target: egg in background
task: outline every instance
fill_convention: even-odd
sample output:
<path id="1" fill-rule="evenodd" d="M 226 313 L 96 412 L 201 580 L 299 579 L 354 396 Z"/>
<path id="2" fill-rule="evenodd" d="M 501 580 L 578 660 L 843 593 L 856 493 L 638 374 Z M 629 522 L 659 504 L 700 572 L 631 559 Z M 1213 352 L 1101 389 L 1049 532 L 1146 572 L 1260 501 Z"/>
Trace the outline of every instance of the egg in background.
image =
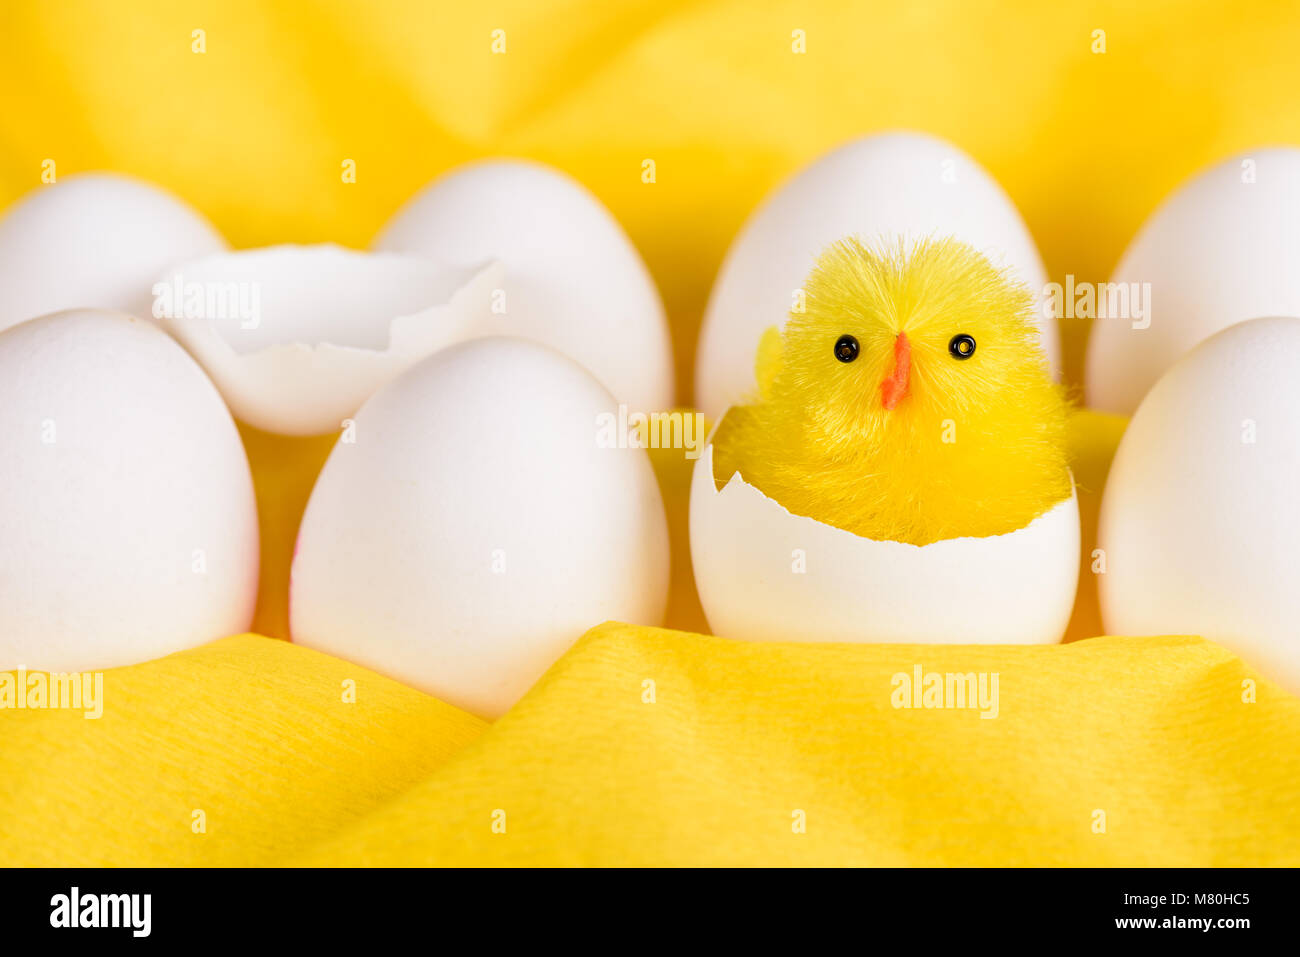
<path id="1" fill-rule="evenodd" d="M 0 670 L 22 667 L 56 672 L 104 669 L 148 660 L 246 630 L 252 618 L 258 578 L 257 517 L 247 459 L 229 413 L 208 378 L 170 337 L 143 319 L 108 311 L 78 310 L 33 319 L 0 333 Z"/>
<path id="2" fill-rule="evenodd" d="M 713 449 L 725 417 L 695 466 L 690 497 L 690 548 L 699 597 L 713 634 L 744 640 L 815 642 L 982 643 L 1046 644 L 1061 641 L 1072 615 L 1079 567 L 1080 523 L 1075 494 L 1016 531 L 996 536 L 947 539 L 922 546 L 890 541 L 875 541 L 791 512 L 736 474 L 714 475 Z"/>
<path id="3" fill-rule="evenodd" d="M 491 336 L 456 345 L 429 357 L 372 396 L 355 417 L 355 431 L 338 441 L 319 477 L 303 518 L 292 570 L 290 613 L 293 642 L 358 663 L 480 716 L 494 718 L 504 713 L 579 636 L 608 619 L 657 626 L 664 613 L 669 576 L 668 534 L 662 501 L 646 450 L 601 446 L 599 427 L 602 413 L 617 414 L 615 399 L 576 362 L 539 343 Z"/>
<path id="4" fill-rule="evenodd" d="M 201 215 L 177 198 L 155 186 L 118 174 L 97 173 L 68 176 L 29 193 L 0 216 L 0 330 L 45 313 L 82 307 L 105 308 L 147 316 L 152 282 L 171 264 L 225 250 L 225 241 Z"/>
<path id="5" fill-rule="evenodd" d="M 496 259 L 506 266 L 498 314 L 506 323 L 498 333 L 540 341 L 578 361 L 621 402 L 642 413 L 670 408 L 675 400 L 670 336 L 661 298 L 642 259 L 615 217 L 583 186 L 558 170 L 528 160 L 489 160 L 454 169 L 430 184 L 395 214 L 373 242 L 374 250 L 422 255 L 446 266 L 468 268 Z"/>
<path id="6" fill-rule="evenodd" d="M 1300 318 L 1261 318 L 1233 325 L 1209 338 L 1173 365 L 1144 398 L 1121 441 L 1108 477 L 1099 519 L 1098 544 L 1105 554 L 1105 573 L 1097 576 L 1101 610 L 1108 635 L 1196 634 L 1222 644 L 1294 693 L 1300 693 L 1300 500 L 1297 496 L 1300 454 Z"/>
<path id="7" fill-rule="evenodd" d="M 1089 407 L 1130 416 L 1159 377 L 1183 355 L 1216 332 L 1238 322 L 1258 316 L 1300 316 L 1300 148 L 1260 148 L 1227 159 L 1183 184 L 1152 214 L 1122 256 L 1109 281 L 1149 295 L 1147 314 L 1096 319 L 1092 325 L 1086 361 L 1086 396 Z"/>
<path id="8" fill-rule="evenodd" d="M 914 240 L 930 236 L 953 236 L 983 253 L 998 266 L 1010 267 L 1041 303 L 1047 275 L 1031 235 L 1008 195 L 977 163 L 954 145 L 928 135 L 901 132 L 870 136 L 848 143 L 812 163 L 766 199 L 744 226 L 727 253 L 711 293 L 701 331 L 695 382 L 696 405 L 713 419 L 755 391 L 753 359 L 765 329 L 783 326 L 814 261 L 832 242 L 850 235 L 872 243 L 882 238 Z M 1053 371 L 1059 367 L 1060 347 L 1056 322 L 1038 311 L 1043 347 Z"/>

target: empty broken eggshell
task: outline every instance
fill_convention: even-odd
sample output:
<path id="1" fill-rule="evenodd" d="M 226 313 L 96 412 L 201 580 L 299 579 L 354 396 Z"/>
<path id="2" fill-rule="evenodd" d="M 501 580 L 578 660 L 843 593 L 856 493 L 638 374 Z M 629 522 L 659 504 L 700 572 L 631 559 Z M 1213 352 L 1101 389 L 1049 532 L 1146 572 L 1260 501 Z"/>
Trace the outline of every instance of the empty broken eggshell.
<path id="1" fill-rule="evenodd" d="M 419 257 L 382 253 L 365 253 L 329 244 L 313 246 L 288 245 L 213 255 L 178 266 L 154 284 L 152 315 L 204 366 L 238 419 L 263 431 L 291 435 L 316 435 L 338 430 L 375 391 L 427 355 L 456 342 L 493 333 L 492 296 L 504 284 L 504 267 L 496 263 L 451 270 Z"/>
<path id="2" fill-rule="evenodd" d="M 1073 608 L 1079 559 L 1079 520 L 1075 493 L 1019 530 L 994 537 L 948 539 L 921 546 L 891 541 L 875 541 L 788 511 L 735 473 L 719 489 L 714 472 L 712 440 L 694 467 L 690 504 L 691 553 L 698 593 L 713 633 L 724 637 L 764 641 L 1053 644 L 1063 637 Z"/>

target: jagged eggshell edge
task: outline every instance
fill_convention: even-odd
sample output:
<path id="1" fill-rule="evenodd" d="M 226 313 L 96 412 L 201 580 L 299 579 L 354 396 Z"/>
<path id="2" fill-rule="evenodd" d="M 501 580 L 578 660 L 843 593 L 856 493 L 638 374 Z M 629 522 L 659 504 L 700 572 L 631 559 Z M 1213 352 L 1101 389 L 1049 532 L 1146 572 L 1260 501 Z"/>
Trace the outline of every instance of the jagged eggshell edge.
<path id="1" fill-rule="evenodd" d="M 362 325 L 375 320 L 360 316 L 345 331 L 321 317 L 311 339 L 276 343 L 249 352 L 238 352 L 223 330 L 208 317 L 155 316 L 155 320 L 184 346 L 211 377 L 237 419 L 260 430 L 287 435 L 316 435 L 338 430 L 375 391 L 426 356 L 460 341 L 491 333 L 491 297 L 504 284 L 504 265 L 493 261 L 471 270 L 450 270 L 419 257 L 362 252 L 327 245 L 315 247 L 283 246 L 218 254 L 175 267 L 160 283 L 173 275 L 205 275 L 217 264 L 242 258 L 257 268 L 245 272 L 249 281 L 287 283 L 354 282 L 358 268 L 374 275 L 365 285 L 375 295 L 390 295 L 394 306 L 376 311 L 387 315 L 387 347 L 381 350 L 341 344 Z M 432 274 L 459 274 L 449 280 L 454 292 L 445 300 L 411 312 L 408 294 L 398 294 L 397 283 L 413 269 L 427 269 Z M 332 268 L 347 259 L 347 270 Z"/>
<path id="2" fill-rule="evenodd" d="M 1021 529 L 998 536 L 949 539 L 922 546 L 892 541 L 875 541 L 791 512 L 734 473 L 720 490 L 714 478 L 712 440 L 694 466 L 690 503 L 690 544 L 697 590 L 712 631 L 719 636 L 765 641 L 1021 644 L 1059 643 L 1066 630 L 1074 603 L 1080 555 L 1080 530 L 1076 492 Z"/>

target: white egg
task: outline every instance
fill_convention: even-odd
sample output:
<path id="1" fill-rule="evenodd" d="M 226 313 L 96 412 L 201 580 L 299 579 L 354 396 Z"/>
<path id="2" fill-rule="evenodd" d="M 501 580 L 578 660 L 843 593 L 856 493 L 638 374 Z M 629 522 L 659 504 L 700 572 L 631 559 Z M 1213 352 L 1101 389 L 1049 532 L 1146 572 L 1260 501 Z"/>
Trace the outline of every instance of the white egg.
<path id="1" fill-rule="evenodd" d="M 81 310 L 41 317 L 0 332 L 0 638 L 0 670 L 19 666 L 52 671 L 95 670 L 148 660 L 247 629 L 252 621 L 258 581 L 258 531 L 253 489 L 247 460 L 233 421 L 209 379 L 171 338 L 145 320 L 107 311 Z"/>
<path id="2" fill-rule="evenodd" d="M 532 162 L 498 160 L 471 164 L 448 173 L 424 189 L 394 216 L 374 242 L 377 250 L 421 254 L 445 265 L 471 267 L 490 259 L 503 262 L 507 273 L 496 308 L 509 326 L 501 333 L 542 342 L 577 360 L 622 402 L 643 413 L 672 407 L 674 399 L 672 356 L 667 322 L 659 294 L 642 259 L 617 221 L 590 192 L 560 171 Z"/>
<path id="3" fill-rule="evenodd" d="M 114 309 L 147 317 L 152 283 L 170 264 L 225 249 L 225 241 L 202 216 L 174 196 L 150 184 L 115 174 L 72 175 L 29 193 L 0 217 L 0 329 L 49 312 L 84 307 Z"/>
<path id="4" fill-rule="evenodd" d="M 1123 436 L 1109 474 L 1099 519 L 1098 546 L 1105 552 L 1106 570 L 1098 579 L 1102 616 L 1109 635 L 1192 634 L 1221 643 L 1293 692 L 1300 692 L 1300 500 L 1297 496 L 1300 447 L 1300 318 L 1260 318 L 1233 326 L 1212 336 L 1173 365 L 1146 396 Z"/>
<path id="5" fill-rule="evenodd" d="M 1078 571 L 1080 534 L 1077 501 L 1074 495 L 1021 529 L 994 537 L 949 539 L 922 546 L 869 539 L 791 512 L 734 473 L 720 491 L 715 484 L 712 442 L 694 466 L 690 503 L 691 555 L 699 598 L 714 635 L 757 641 L 945 643 L 1055 643 L 1064 635 L 1073 607 Z"/>
<path id="6" fill-rule="evenodd" d="M 1059 362 L 1059 336 L 1054 319 L 1043 319 L 1046 273 L 1032 237 L 1008 195 L 976 162 L 952 144 L 917 133 L 895 133 L 868 137 L 847 144 L 816 161 L 771 195 L 748 220 L 727 254 L 712 291 L 703 323 L 696 368 L 695 403 L 711 418 L 751 396 L 755 389 L 754 360 L 761 334 L 771 326 L 783 326 L 818 255 L 832 243 L 849 235 L 870 242 L 919 239 L 928 236 L 954 236 L 977 249 L 1025 283 L 1041 305 L 1036 313 L 1042 332 L 1042 344 L 1053 370 Z"/>
<path id="7" fill-rule="evenodd" d="M 502 324 L 492 316 L 492 297 L 504 280 L 500 264 L 480 264 L 472 269 L 446 268 L 422 257 L 360 252 L 328 244 L 313 246 L 281 246 L 219 254 L 178 265 L 157 278 L 152 314 L 205 367 L 238 420 L 277 434 L 310 435 L 337 431 L 374 391 L 429 354 L 458 341 L 495 332 Z"/>
<path id="8" fill-rule="evenodd" d="M 1110 280 L 1117 305 L 1122 306 L 1121 291 L 1140 306 L 1107 310 L 1117 314 L 1094 320 L 1086 360 L 1086 395 L 1091 408 L 1130 416 L 1156 381 L 1176 360 L 1209 336 L 1235 323 L 1258 316 L 1300 316 L 1300 149 L 1286 147 L 1255 150 L 1226 160 L 1183 185 L 1156 210 L 1124 253 Z"/>
<path id="9" fill-rule="evenodd" d="M 479 715 L 494 718 L 506 711 L 580 635 L 608 619 L 656 625 L 664 612 L 669 572 L 667 526 L 658 489 L 647 452 L 600 441 L 600 427 L 617 406 L 608 392 L 574 361 L 536 343 L 507 338 L 485 338 L 451 347 L 428 358 L 374 395 L 356 415 L 354 435 L 343 435 L 321 472 L 302 521 L 292 572 L 291 627 L 294 642 L 364 665 Z"/>

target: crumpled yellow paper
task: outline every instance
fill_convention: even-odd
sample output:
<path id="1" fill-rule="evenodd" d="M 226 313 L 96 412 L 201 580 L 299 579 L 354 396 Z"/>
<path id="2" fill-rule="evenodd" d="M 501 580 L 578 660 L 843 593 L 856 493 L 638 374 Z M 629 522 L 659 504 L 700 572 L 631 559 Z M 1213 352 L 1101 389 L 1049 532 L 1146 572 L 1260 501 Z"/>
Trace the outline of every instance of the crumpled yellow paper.
<path id="1" fill-rule="evenodd" d="M 1241 700 L 1250 671 L 1219 647 L 1196 638 L 1099 638 L 1062 646 L 1012 647 L 760 644 L 610 623 L 587 634 L 510 713 L 491 726 L 392 681 L 284 641 L 245 635 L 105 675 L 105 713 L 98 721 L 65 710 L 6 713 L 0 755 L 0 865 L 953 864 L 1293 865 L 1299 862 L 1300 700 L 1260 681 L 1253 704 Z M 897 678 L 930 671 L 998 674 L 997 717 L 984 720 L 979 709 L 895 708 Z"/>
<path id="2" fill-rule="evenodd" d="M 1300 864 L 1300 699 L 1284 694 L 1222 648 L 1194 637 L 1102 638 L 1089 559 L 1098 499 L 1123 420 L 1086 414 L 1074 432 L 1085 554 L 1069 645 L 1045 647 L 762 645 L 692 634 L 707 628 L 691 585 L 685 495 L 689 464 L 679 454 L 655 455 L 674 538 L 670 631 L 610 624 L 584 635 L 512 712 L 492 726 L 394 681 L 275 638 L 242 635 L 104 675 L 104 716 L 49 710 L 0 711 L 0 864 L 740 864 Z M 1297 6 L 1165 8 L 1124 3 L 866 4 L 788 0 L 767 4 L 508 0 L 474 4 L 142 0 L 127 10 L 86 0 L 19 0 L 0 12 L 0 207 L 40 184 L 42 171 L 122 170 L 167 186 L 205 212 L 236 246 L 333 240 L 363 248 L 403 200 L 439 172 L 480 155 L 524 155 L 560 166 L 589 186 L 626 226 L 661 287 L 673 328 L 680 401 L 689 402 L 699 318 L 717 265 L 746 215 L 783 178 L 833 145 L 866 132 L 903 127 L 931 130 L 969 151 L 1007 188 L 1034 232 L 1053 280 L 1103 281 L 1129 238 L 1162 197 L 1197 168 L 1253 145 L 1300 140 Z M 263 587 L 255 628 L 286 637 L 286 584 L 297 520 L 331 440 L 285 443 L 244 429 L 262 511 Z M 998 674 L 997 718 L 969 709 L 898 708 L 897 676 L 936 673 Z M 1079 382 L 1086 322 L 1064 322 L 1067 381 Z"/>

